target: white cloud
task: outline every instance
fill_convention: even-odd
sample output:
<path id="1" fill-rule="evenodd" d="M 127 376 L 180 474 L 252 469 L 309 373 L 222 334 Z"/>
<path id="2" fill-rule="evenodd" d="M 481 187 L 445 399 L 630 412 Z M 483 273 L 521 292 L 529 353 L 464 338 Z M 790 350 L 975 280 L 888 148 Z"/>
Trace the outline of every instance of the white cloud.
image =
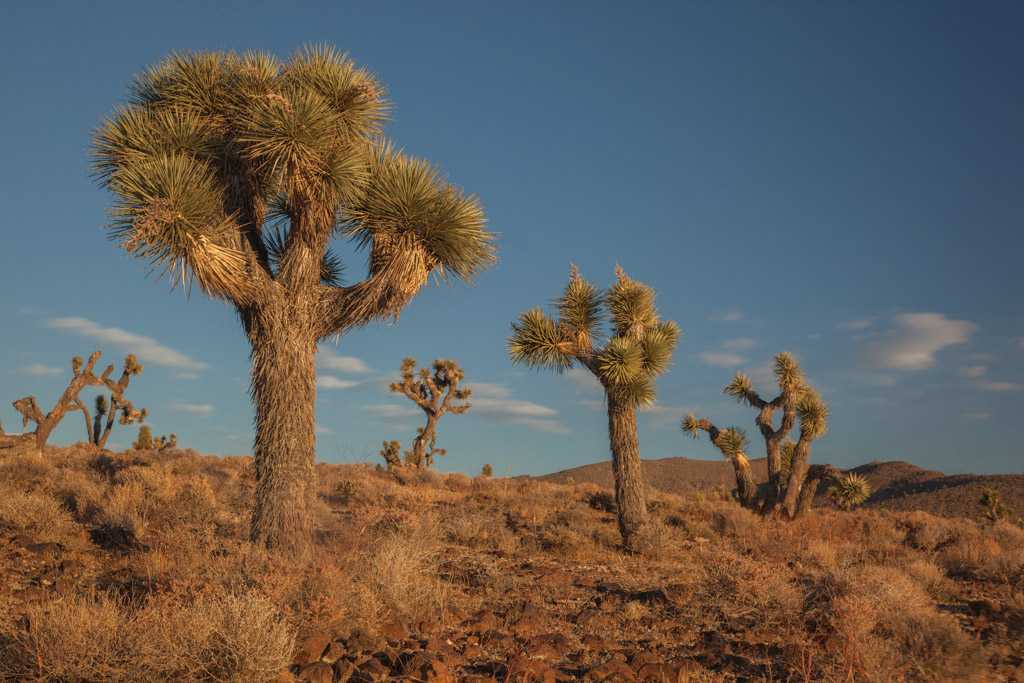
<path id="1" fill-rule="evenodd" d="M 980 380 L 975 382 L 975 386 L 984 391 L 1001 392 L 1012 392 L 1024 389 L 1024 385 L 1017 383 L 1005 381 Z"/>
<path id="2" fill-rule="evenodd" d="M 174 377 L 178 379 L 189 380 L 194 380 L 200 377 L 199 373 L 193 372 L 179 372 L 175 373 Z"/>
<path id="3" fill-rule="evenodd" d="M 556 420 L 533 418 L 521 418 L 509 421 L 517 424 L 521 424 L 532 430 L 558 434 L 569 434 L 571 431 L 567 426 Z"/>
<path id="4" fill-rule="evenodd" d="M 354 374 L 364 374 L 373 371 L 364 361 L 357 357 L 340 355 L 329 349 L 321 349 L 319 351 L 317 360 L 320 367 L 325 369 L 343 373 Z"/>
<path id="5" fill-rule="evenodd" d="M 756 346 L 756 342 L 754 339 L 746 337 L 741 337 L 727 340 L 722 343 L 722 347 L 727 350 L 736 351 L 750 350 Z"/>
<path id="6" fill-rule="evenodd" d="M 329 428 L 324 426 L 317 423 L 315 426 L 315 434 L 329 435 L 334 434 L 334 431 Z"/>
<path id="7" fill-rule="evenodd" d="M 602 386 L 595 376 L 590 371 L 585 368 L 579 367 L 572 367 L 564 373 L 575 386 L 579 389 L 586 392 L 597 392 L 602 391 Z"/>
<path id="8" fill-rule="evenodd" d="M 732 322 L 740 321 L 745 317 L 743 312 L 734 309 L 726 311 L 718 312 L 709 316 L 709 319 L 713 321 Z"/>
<path id="9" fill-rule="evenodd" d="M 213 405 L 209 404 L 197 403 L 176 402 L 171 404 L 171 408 L 176 411 L 201 416 L 207 416 L 212 414 L 215 410 Z"/>
<path id="10" fill-rule="evenodd" d="M 655 403 L 655 404 L 641 408 L 640 412 L 645 415 L 649 416 L 650 421 L 656 426 L 663 427 L 676 424 L 685 414 L 697 411 L 692 407 Z"/>
<path id="11" fill-rule="evenodd" d="M 115 327 L 104 327 L 92 321 L 79 317 L 65 317 L 48 320 L 48 326 L 54 329 L 69 331 L 113 345 L 135 355 L 144 361 L 162 366 L 179 368 L 189 371 L 196 371 L 206 368 L 207 364 L 196 360 L 149 337 L 131 332 Z"/>
<path id="12" fill-rule="evenodd" d="M 874 326 L 874 320 L 870 318 L 865 318 L 863 319 L 858 319 L 841 322 L 836 326 L 840 329 L 856 331 L 862 331 Z"/>
<path id="13" fill-rule="evenodd" d="M 979 378 L 986 374 L 987 370 L 987 367 L 983 365 L 972 366 L 964 367 L 959 370 L 959 374 L 964 377 L 971 378 Z"/>
<path id="14" fill-rule="evenodd" d="M 947 347 L 966 343 L 977 328 L 974 323 L 946 318 L 943 314 L 931 313 L 907 313 L 894 316 L 892 327 L 867 347 L 867 359 L 873 366 L 908 371 L 922 370 L 932 367 L 936 361 L 935 357 L 938 352 Z"/>
<path id="15" fill-rule="evenodd" d="M 347 389 L 360 385 L 359 381 L 343 379 L 330 375 L 322 375 L 317 377 L 317 387 L 324 389 Z"/>
<path id="16" fill-rule="evenodd" d="M 486 382 L 473 382 L 467 386 L 472 390 L 472 400 L 474 401 L 479 398 L 505 398 L 511 395 L 511 390 L 501 384 Z"/>
<path id="17" fill-rule="evenodd" d="M 410 405 L 392 404 L 374 404 L 370 405 L 363 405 L 361 409 L 377 417 L 385 418 L 408 417 L 415 416 L 421 414 L 420 410 Z"/>
<path id="18" fill-rule="evenodd" d="M 709 365 L 723 367 L 735 367 L 747 362 L 747 358 L 736 353 L 726 352 L 711 351 L 699 353 L 698 356 L 703 362 Z"/>
<path id="19" fill-rule="evenodd" d="M 61 368 L 46 365 L 38 363 L 33 363 L 18 370 L 19 373 L 34 376 L 52 376 L 61 374 L 63 372 Z"/>

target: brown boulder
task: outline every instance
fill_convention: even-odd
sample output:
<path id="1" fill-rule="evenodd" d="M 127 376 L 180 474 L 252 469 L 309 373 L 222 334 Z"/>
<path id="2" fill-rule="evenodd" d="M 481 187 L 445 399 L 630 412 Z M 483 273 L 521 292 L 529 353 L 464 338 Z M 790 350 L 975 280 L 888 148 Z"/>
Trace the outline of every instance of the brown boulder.
<path id="1" fill-rule="evenodd" d="M 325 662 L 314 662 L 303 667 L 299 673 L 299 680 L 305 683 L 334 683 L 334 670 L 332 666 Z"/>
<path id="2" fill-rule="evenodd" d="M 321 656 L 332 642 L 331 636 L 322 632 L 318 632 L 310 635 L 303 639 L 298 646 L 293 660 L 296 665 L 301 666 L 319 661 Z"/>

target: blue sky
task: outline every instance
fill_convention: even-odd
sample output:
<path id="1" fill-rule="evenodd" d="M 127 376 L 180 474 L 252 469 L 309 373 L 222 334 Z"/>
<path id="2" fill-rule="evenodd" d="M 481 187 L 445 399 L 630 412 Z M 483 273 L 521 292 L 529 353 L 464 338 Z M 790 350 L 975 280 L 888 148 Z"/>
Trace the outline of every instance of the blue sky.
<path id="1" fill-rule="evenodd" d="M 373 459 L 383 438 L 410 439 L 419 420 L 407 401 L 383 389 L 405 356 L 458 358 L 477 392 L 477 407 L 441 422 L 442 469 L 475 472 L 487 461 L 501 474 L 551 471 L 607 458 L 606 422 L 592 386 L 583 375 L 539 374 L 511 366 L 504 352 L 509 325 L 519 312 L 557 296 L 573 261 L 596 283 L 608 285 L 616 262 L 657 289 L 663 317 L 677 320 L 684 332 L 673 369 L 659 381 L 659 403 L 640 417 L 642 455 L 717 458 L 709 444 L 685 439 L 676 425 L 686 410 L 753 430 L 753 413 L 726 400 L 720 392 L 736 369 L 750 371 L 766 394 L 765 367 L 778 350 L 794 351 L 832 406 L 831 432 L 816 445 L 814 459 L 850 466 L 874 459 L 905 459 L 943 471 L 1022 472 L 1020 406 L 1024 396 L 1024 282 L 1020 261 L 1024 251 L 1024 44 L 1018 39 L 1024 11 L 1017 3 L 648 3 L 636 8 L 623 3 L 194 3 L 13 3 L 0 29 L 7 56 L 0 65 L 4 244 L 0 256 L 0 418 L 10 432 L 20 425 L 9 401 L 32 392 L 49 406 L 66 383 L 69 357 L 101 348 L 109 361 L 134 350 L 147 366 L 129 394 L 150 409 L 155 432 L 177 432 L 181 444 L 217 453 L 249 453 L 253 417 L 247 395 L 248 349 L 234 315 L 224 304 L 174 291 L 104 239 L 108 196 L 88 177 L 89 134 L 123 97 L 131 76 L 174 50 L 263 49 L 285 56 L 306 42 L 332 43 L 375 72 L 388 87 L 395 113 L 387 132 L 401 147 L 438 164 L 453 181 L 481 197 L 499 239 L 500 262 L 474 284 L 424 290 L 396 323 L 355 331 L 322 355 L 318 457 L 339 462 Z M 57 441 L 80 439 L 81 421 L 71 417 L 57 434 Z M 348 276 L 359 273 L 363 259 L 349 251 Z M 126 446 L 135 430 L 111 438 Z"/>

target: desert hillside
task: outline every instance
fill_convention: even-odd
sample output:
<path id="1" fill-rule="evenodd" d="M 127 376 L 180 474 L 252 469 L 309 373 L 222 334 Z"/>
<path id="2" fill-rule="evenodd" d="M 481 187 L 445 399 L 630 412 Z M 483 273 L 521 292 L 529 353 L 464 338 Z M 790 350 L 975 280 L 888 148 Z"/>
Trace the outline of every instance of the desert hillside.
<path id="1" fill-rule="evenodd" d="M 1024 517 L 1024 475 L 980 475 L 970 474 L 948 475 L 901 461 L 873 462 L 843 471 L 854 472 L 866 478 L 871 485 L 872 495 L 863 506 L 894 510 L 923 511 L 942 516 L 980 518 L 985 513 L 979 502 L 986 490 L 995 490 L 1006 508 L 1008 518 Z M 675 457 L 643 461 L 643 470 L 649 485 L 656 490 L 679 495 L 691 494 L 696 491 L 729 490 L 735 487 L 735 476 L 729 462 Z M 610 462 L 605 461 L 540 476 L 539 480 L 560 483 L 591 483 L 610 488 L 613 482 Z M 760 482 L 766 479 L 766 463 L 763 459 L 751 460 L 753 472 Z M 818 506 L 830 506 L 823 487 L 817 501 Z"/>
<path id="2" fill-rule="evenodd" d="M 1024 675 L 1024 530 L 1008 521 L 991 524 L 892 510 L 818 511 L 789 523 L 762 519 L 716 492 L 654 493 L 650 506 L 652 518 L 641 553 L 623 554 L 609 490 L 593 483 L 477 478 L 427 471 L 391 474 L 366 465 L 320 465 L 315 547 L 307 558 L 277 558 L 246 540 L 254 480 L 250 458 L 214 458 L 183 450 L 96 454 L 74 449 L 49 449 L 44 460 L 0 459 L 0 678 L 15 681 L 536 681 L 884 681 L 1021 680 Z"/>

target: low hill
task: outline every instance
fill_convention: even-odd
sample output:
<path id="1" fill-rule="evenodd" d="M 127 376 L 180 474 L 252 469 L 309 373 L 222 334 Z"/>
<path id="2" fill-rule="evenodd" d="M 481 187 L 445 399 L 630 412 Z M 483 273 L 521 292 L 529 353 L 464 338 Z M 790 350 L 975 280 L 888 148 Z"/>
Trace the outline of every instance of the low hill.
<path id="1" fill-rule="evenodd" d="M 845 471 L 855 472 L 868 480 L 874 493 L 864 506 L 905 511 L 919 510 L 942 516 L 979 518 L 983 511 L 979 502 L 984 491 L 991 489 L 997 492 L 1011 519 L 1024 516 L 1024 475 L 985 475 L 967 474 L 947 475 L 939 471 L 928 470 L 904 461 L 874 461 Z M 654 489 L 678 495 L 722 487 L 732 490 L 736 483 L 731 466 L 725 461 L 691 459 L 684 456 L 643 461 L 642 466 L 649 485 Z M 536 479 L 557 483 L 592 483 L 609 488 L 613 484 L 611 464 L 605 461 L 544 475 Z M 761 482 L 767 477 L 766 462 L 763 458 L 751 461 L 755 477 Z M 818 501 L 818 505 L 829 505 L 823 489 Z"/>

